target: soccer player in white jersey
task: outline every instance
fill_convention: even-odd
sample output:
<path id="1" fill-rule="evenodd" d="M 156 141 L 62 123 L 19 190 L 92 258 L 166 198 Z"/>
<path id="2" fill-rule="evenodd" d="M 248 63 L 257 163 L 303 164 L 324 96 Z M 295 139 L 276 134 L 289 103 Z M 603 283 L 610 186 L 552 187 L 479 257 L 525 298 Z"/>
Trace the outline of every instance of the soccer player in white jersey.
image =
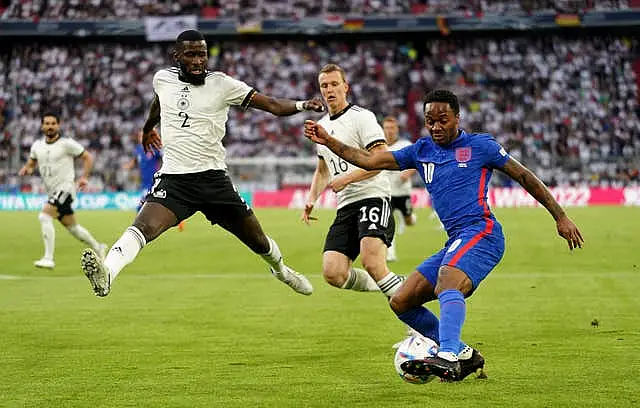
<path id="1" fill-rule="evenodd" d="M 278 99 L 261 94 L 245 83 L 218 72 L 207 71 L 207 45 L 201 32 L 189 30 L 178 35 L 174 57 L 178 66 L 157 71 L 152 79 L 155 94 L 143 131 L 142 143 L 145 149 L 163 149 L 163 165 L 156 175 L 154 184 L 134 222 L 114 244 L 103 261 L 90 249 L 83 251 L 81 265 L 97 296 L 108 296 L 113 281 L 125 266 L 133 261 L 143 247 L 171 227 L 200 210 L 212 224 L 217 224 L 233 234 L 253 251 L 265 260 L 274 276 L 301 294 L 310 295 L 314 289 L 307 278 L 285 265 L 279 248 L 275 241 L 264 233 L 254 213 L 241 197 L 229 177 L 225 160 L 225 149 L 222 144 L 230 105 L 246 109 L 252 107 L 280 116 L 292 115 L 304 111 L 322 111 L 324 107 L 319 99 L 300 101 Z M 162 140 L 154 129 L 159 122 L 162 130 Z"/>
<path id="2" fill-rule="evenodd" d="M 55 267 L 54 255 L 55 247 L 55 231 L 53 219 L 57 218 L 75 238 L 89 245 L 100 256 L 104 256 L 106 245 L 98 243 L 88 230 L 78 224 L 72 208 L 72 204 L 76 195 L 74 159 L 79 157 L 83 162 L 83 175 L 77 179 L 77 185 L 83 190 L 88 184 L 88 177 L 93 164 L 93 158 L 78 142 L 70 138 L 61 138 L 59 117 L 51 112 L 42 116 L 41 129 L 45 137 L 36 141 L 31 147 L 30 156 L 26 164 L 19 171 L 20 176 L 31 175 L 37 166 L 43 180 L 48 199 L 38 216 L 41 226 L 42 237 L 44 244 L 44 257 L 34 262 L 35 267 L 51 269 Z"/>
<path id="3" fill-rule="evenodd" d="M 388 178 L 378 171 L 365 171 L 345 161 L 325 147 L 319 145 L 317 150 L 318 160 L 302 218 L 305 223 L 309 224 L 315 201 L 328 185 L 337 193 L 338 205 L 336 217 L 326 237 L 323 256 L 323 275 L 325 280 L 334 287 L 359 291 L 380 291 L 388 297 L 392 296 L 402 284 L 402 278 L 389 271 L 386 264 L 386 250 L 392 241 L 395 227 L 390 205 L 390 190 Z M 383 131 L 372 112 L 361 107 L 350 104 L 347 100 L 349 86 L 343 69 L 336 64 L 328 64 L 321 69 L 318 77 L 321 93 L 328 107 L 328 113 L 318 121 L 334 136 L 348 145 L 373 151 L 386 151 L 386 144 Z M 359 254 L 365 270 L 354 268 L 352 264 Z"/>
<path id="4" fill-rule="evenodd" d="M 415 169 L 409 169 L 401 172 L 389 171 L 383 171 L 389 179 L 391 190 L 391 207 L 394 214 L 397 212 L 401 215 L 397 218 L 397 234 L 400 235 L 404 232 L 404 226 L 411 226 L 415 224 L 416 220 L 411 201 L 411 190 L 412 188 L 411 179 L 416 172 Z M 389 116 L 384 118 L 383 123 L 383 128 L 389 152 L 399 150 L 412 144 L 408 140 L 399 138 L 399 129 L 396 118 Z M 387 253 L 387 261 L 392 262 L 397 260 L 396 245 L 395 236 Z"/>

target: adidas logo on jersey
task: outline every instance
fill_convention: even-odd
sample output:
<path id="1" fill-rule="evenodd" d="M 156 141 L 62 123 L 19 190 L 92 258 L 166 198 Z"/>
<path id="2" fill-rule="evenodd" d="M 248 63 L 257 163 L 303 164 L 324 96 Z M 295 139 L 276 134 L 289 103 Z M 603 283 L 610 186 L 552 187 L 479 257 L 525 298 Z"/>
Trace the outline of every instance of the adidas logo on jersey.
<path id="1" fill-rule="evenodd" d="M 376 224 L 371 223 L 368 229 L 369 230 L 376 230 L 377 228 Z"/>
<path id="2" fill-rule="evenodd" d="M 189 88 L 190 87 L 186 86 L 180 91 L 183 92 L 190 92 Z"/>

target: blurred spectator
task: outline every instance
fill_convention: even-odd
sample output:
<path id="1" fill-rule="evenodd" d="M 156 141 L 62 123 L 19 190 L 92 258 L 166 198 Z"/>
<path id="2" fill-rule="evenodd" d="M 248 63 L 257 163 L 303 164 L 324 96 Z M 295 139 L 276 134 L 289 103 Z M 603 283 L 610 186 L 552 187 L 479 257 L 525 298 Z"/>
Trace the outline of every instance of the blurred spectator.
<path id="1" fill-rule="evenodd" d="M 14 0 L 9 2 L 5 1 L 5 12 L 1 13 L 3 3 L 0 0 L 0 13 L 4 19 L 39 20 L 136 19 L 150 15 L 169 15 L 194 14 L 216 18 L 247 18 L 256 19 L 320 17 L 329 14 L 354 15 L 443 14 L 516 13 L 543 11 L 552 11 L 564 13 L 576 13 L 594 9 L 628 9 L 627 0 L 427 0 L 287 0 L 37 0 Z"/>
<path id="2" fill-rule="evenodd" d="M 367 107 L 381 116 L 390 114 L 396 116 L 403 131 L 414 139 L 420 136 L 423 124 L 422 100 L 426 91 L 440 87 L 450 88 L 460 96 L 462 103 L 462 124 L 467 130 L 488 130 L 516 157 L 528 165 L 550 184 L 590 183 L 596 185 L 615 185 L 638 182 L 637 159 L 640 155 L 640 124 L 638 117 L 636 74 L 633 69 L 637 45 L 635 40 L 621 37 L 590 37 L 575 39 L 556 37 L 524 37 L 505 39 L 433 39 L 420 47 L 393 41 L 368 40 L 356 43 L 332 42 L 322 44 L 311 41 L 227 42 L 210 45 L 210 68 L 223 71 L 269 94 L 296 99 L 318 96 L 317 73 L 321 65 L 331 62 L 339 63 L 348 73 L 352 102 Z M 5 137 L 4 145 L 9 144 L 22 163 L 26 160 L 30 145 L 39 134 L 41 112 L 48 109 L 61 113 L 63 133 L 75 137 L 89 149 L 98 152 L 95 165 L 98 188 L 117 189 L 133 188 L 134 182 L 120 169 L 133 150 L 130 135 L 141 128 L 152 93 L 151 77 L 157 69 L 170 64 L 168 48 L 158 45 L 77 44 L 56 46 L 34 45 L 15 45 L 9 56 L 0 54 L 0 109 L 5 129 L 11 127 L 13 136 Z M 309 115 L 276 118 L 261 112 L 231 109 L 225 141 L 228 157 L 278 156 L 283 157 L 314 157 L 314 148 L 301 134 L 302 123 Z"/>

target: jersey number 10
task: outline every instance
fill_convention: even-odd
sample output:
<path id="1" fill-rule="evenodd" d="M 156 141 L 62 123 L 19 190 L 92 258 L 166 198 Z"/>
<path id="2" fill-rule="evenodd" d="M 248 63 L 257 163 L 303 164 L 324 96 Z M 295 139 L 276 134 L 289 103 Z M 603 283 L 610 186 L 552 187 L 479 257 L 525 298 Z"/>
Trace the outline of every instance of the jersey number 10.
<path id="1" fill-rule="evenodd" d="M 423 168 L 425 181 L 427 183 L 431 183 L 433 179 L 435 167 L 435 163 L 421 163 L 423 164 Z"/>

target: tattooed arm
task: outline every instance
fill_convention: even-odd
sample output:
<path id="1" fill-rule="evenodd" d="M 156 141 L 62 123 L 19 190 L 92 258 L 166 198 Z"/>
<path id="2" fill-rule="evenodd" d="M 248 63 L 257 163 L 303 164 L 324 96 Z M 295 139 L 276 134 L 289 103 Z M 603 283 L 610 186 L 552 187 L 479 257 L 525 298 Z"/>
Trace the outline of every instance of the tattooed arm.
<path id="1" fill-rule="evenodd" d="M 330 136 L 323 127 L 308 119 L 305 123 L 305 136 L 316 143 L 325 145 L 336 154 L 345 160 L 365 170 L 400 170 L 399 166 L 391 152 L 385 149 L 375 149 L 371 151 L 367 151 L 349 146 Z"/>

